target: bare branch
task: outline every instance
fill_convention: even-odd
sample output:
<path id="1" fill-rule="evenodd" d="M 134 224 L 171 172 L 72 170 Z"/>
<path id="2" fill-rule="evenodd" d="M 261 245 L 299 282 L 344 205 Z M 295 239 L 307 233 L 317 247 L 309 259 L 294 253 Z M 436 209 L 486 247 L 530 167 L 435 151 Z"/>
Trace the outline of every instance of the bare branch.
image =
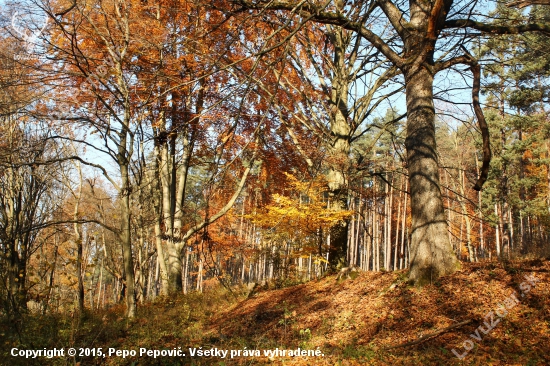
<path id="1" fill-rule="evenodd" d="M 445 21 L 444 28 L 472 28 L 484 32 L 494 34 L 517 34 L 534 31 L 539 31 L 545 33 L 550 34 L 550 25 L 545 23 L 531 23 L 515 26 L 494 25 L 467 19 L 458 19 L 454 20 Z"/>
<path id="2" fill-rule="evenodd" d="M 488 177 L 489 167 L 491 159 L 490 137 L 488 125 L 487 124 L 480 104 L 479 97 L 480 90 L 481 68 L 476 59 L 462 46 L 462 48 L 466 55 L 469 59 L 473 75 L 472 98 L 472 102 L 474 110 L 482 136 L 483 144 L 483 160 L 480 175 L 473 188 L 479 192 Z"/>
<path id="3" fill-rule="evenodd" d="M 520 9 L 521 9 L 528 6 L 537 5 L 550 5 L 550 0 L 516 0 L 506 4 L 509 7 L 516 7 Z"/>
<path id="4" fill-rule="evenodd" d="M 349 30 L 355 31 L 367 40 L 388 58 L 393 64 L 401 68 L 404 64 L 404 60 L 379 36 L 365 27 L 359 22 L 352 21 L 341 13 L 337 13 L 324 11 L 325 6 L 320 7 L 308 4 L 303 4 L 300 8 L 296 8 L 296 4 L 289 0 L 279 0 L 266 2 L 264 1 L 254 2 L 250 0 L 237 0 L 236 3 L 240 4 L 244 8 L 261 10 L 265 9 L 274 10 L 286 10 L 309 18 L 314 21 L 324 24 L 333 24 Z"/>
<path id="5" fill-rule="evenodd" d="M 408 22 L 404 18 L 403 14 L 395 5 L 392 1 L 388 0 L 378 0 L 377 2 L 380 7 L 385 14 L 392 25 L 401 38 L 404 38 L 406 29 Z M 405 23 L 405 26 L 402 25 Z"/>
<path id="6" fill-rule="evenodd" d="M 248 176 L 252 168 L 254 161 L 254 157 L 245 170 L 237 187 L 233 195 L 223 208 L 219 210 L 216 214 L 211 217 L 207 218 L 202 222 L 189 229 L 178 244 L 180 250 L 183 245 L 191 236 L 200 231 L 200 230 L 216 221 L 227 213 L 232 207 L 237 199 L 240 195 L 245 185 Z"/>
<path id="7" fill-rule="evenodd" d="M 483 146 L 482 145 L 483 159 L 480 174 L 473 188 L 479 192 L 488 177 L 489 168 L 492 155 L 490 145 L 490 138 L 489 129 L 482 110 L 479 99 L 481 72 L 481 67 L 477 61 L 468 51 L 464 46 L 460 46 L 465 54 L 448 60 L 436 63 L 434 68 L 436 72 L 446 69 L 458 64 L 462 64 L 469 65 L 473 75 L 472 98 L 472 104 L 482 136 Z"/>

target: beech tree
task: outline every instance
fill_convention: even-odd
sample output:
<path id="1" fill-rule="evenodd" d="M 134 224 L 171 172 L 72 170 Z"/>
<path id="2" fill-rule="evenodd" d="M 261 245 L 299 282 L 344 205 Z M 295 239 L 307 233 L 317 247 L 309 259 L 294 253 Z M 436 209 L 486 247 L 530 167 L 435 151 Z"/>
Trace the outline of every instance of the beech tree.
<path id="1" fill-rule="evenodd" d="M 124 260 L 124 272 L 126 292 L 127 316 L 131 318 L 135 315 L 135 283 L 131 231 L 131 210 L 130 199 L 132 188 L 130 165 L 134 155 L 134 143 L 140 120 L 139 105 L 135 99 L 133 90 L 135 69 L 132 58 L 132 52 L 140 44 L 134 44 L 130 28 L 134 20 L 130 3 L 114 1 L 102 3 L 99 7 L 88 8 L 90 4 L 74 4 L 67 8 L 61 4 L 53 4 L 49 8 L 49 14 L 55 21 L 51 43 L 56 61 L 65 65 L 68 71 L 65 76 L 71 82 L 58 86 L 61 92 L 74 96 L 67 100 L 57 101 L 58 108 L 65 113 L 54 114 L 53 118 L 62 121 L 72 121 L 75 128 L 79 127 L 86 133 L 97 134 L 103 146 L 97 146 L 87 141 L 85 137 L 69 139 L 93 149 L 98 153 L 107 155 L 117 165 L 120 181 L 113 179 L 104 167 L 99 164 L 79 159 L 83 163 L 99 169 L 120 195 L 120 228 L 108 227 L 119 236 Z M 69 87 L 83 85 L 80 93 L 76 93 Z M 60 135 L 55 138 L 67 139 L 67 136 Z"/>
<path id="2" fill-rule="evenodd" d="M 300 142 L 295 131 L 297 123 L 313 134 L 323 143 L 321 153 L 324 157 L 322 165 L 328 183 L 329 205 L 335 211 L 347 211 L 348 205 L 350 175 L 354 174 L 354 163 L 350 155 L 352 143 L 366 133 L 372 132 L 374 127 L 372 116 L 387 99 L 401 90 L 401 84 L 389 86 L 387 82 L 398 74 L 397 69 L 388 66 L 386 60 L 358 35 L 351 31 L 335 25 L 316 25 L 296 34 L 298 49 L 292 57 L 292 64 L 301 80 L 309 92 L 295 92 L 301 88 L 286 77 L 281 83 L 288 93 L 297 93 L 295 105 L 301 106 L 289 121 L 283 120 L 289 132 L 300 151 L 304 151 L 304 141 Z M 332 226 L 330 233 L 329 261 L 332 269 L 345 264 L 348 239 L 348 219 Z M 324 39 L 325 46 L 321 50 L 313 39 Z M 315 169 L 313 160 L 307 159 L 310 169 Z M 370 151 L 363 151 L 359 160 L 368 155 Z M 342 12 L 346 10 L 343 4 L 337 4 Z M 352 8 L 349 12 L 359 12 L 361 8 Z M 390 125 L 401 117 L 386 122 Z M 315 82 L 308 74 L 315 74 Z M 357 89 L 363 89 L 363 93 L 357 93 Z M 285 106 L 287 112 L 292 109 Z"/>
<path id="3" fill-rule="evenodd" d="M 447 226 L 440 187 L 440 179 L 435 134 L 435 113 L 433 91 L 434 76 L 440 71 L 459 64 L 470 65 L 478 79 L 479 66 L 468 53 L 457 55 L 461 51 L 453 44 L 449 49 L 446 42 L 438 42 L 443 34 L 447 37 L 457 37 L 457 43 L 462 44 L 460 37 L 468 28 L 492 34 L 516 33 L 534 31 L 550 32 L 550 26 L 535 19 L 518 24 L 493 25 L 480 16 L 476 20 L 469 14 L 476 14 L 481 5 L 477 2 L 444 0 L 423 1 L 419 0 L 401 1 L 379 0 L 365 3 L 361 14 L 352 18 L 347 16 L 335 2 L 259 1 L 238 0 L 235 4 L 245 9 L 284 10 L 310 20 L 326 24 L 334 24 L 356 32 L 366 39 L 396 67 L 402 72 L 406 82 L 407 129 L 406 144 L 412 216 L 410 281 L 421 285 L 444 275 L 452 273 L 458 268 L 459 264 L 451 248 L 447 233 Z M 382 12 L 391 27 L 392 32 L 384 32 L 384 27 L 378 27 L 370 21 Z M 487 140 L 483 168 L 477 189 L 486 177 L 490 155 Z M 475 114 L 480 123 L 485 123 L 479 104 Z M 474 102 L 479 88 L 474 81 Z M 484 135 L 488 135 L 487 128 L 483 126 Z M 455 57 L 446 58 L 449 53 Z"/>
<path id="4" fill-rule="evenodd" d="M 160 85 L 158 91 L 153 92 L 153 101 L 146 108 L 148 114 L 147 119 L 154 141 L 152 169 L 150 179 L 156 211 L 155 228 L 157 248 L 164 294 L 175 293 L 182 290 L 182 256 L 190 248 L 188 241 L 230 210 L 245 185 L 248 176 L 254 165 L 255 134 L 261 127 L 253 124 L 262 122 L 246 113 L 257 105 L 251 101 L 246 82 L 234 78 L 224 67 L 243 55 L 234 44 L 230 23 L 221 25 L 223 15 L 219 11 L 206 9 L 203 5 L 176 1 L 170 10 L 158 7 L 149 21 L 157 33 L 150 41 L 153 45 L 147 53 L 138 55 L 139 64 L 143 72 L 138 75 L 139 83 L 145 85 Z M 203 212 L 190 212 L 188 199 L 189 183 L 193 170 L 202 174 L 201 180 L 209 194 L 205 199 L 206 207 Z M 211 192 L 226 185 L 234 187 L 222 206 L 209 205 Z"/>
<path id="5" fill-rule="evenodd" d="M 27 307 L 29 260 L 32 255 L 41 245 L 41 232 L 52 220 L 58 206 L 57 200 L 62 198 L 53 178 L 55 170 L 47 161 L 60 156 L 55 156 L 56 147 L 53 141 L 47 140 L 51 132 L 48 124 L 33 118 L 32 111 L 37 107 L 39 96 L 44 90 L 35 84 L 38 78 L 36 70 L 15 60 L 13 54 L 19 50 L 16 44 L 0 36 L 1 50 L 0 55 L 0 250 L 2 254 L 0 261 L 0 275 L 2 299 L 0 303 L 3 312 L 18 317 Z M 36 66 L 36 60 L 27 62 Z"/>
<path id="6" fill-rule="evenodd" d="M 307 23 L 295 29 L 288 28 L 289 19 L 284 14 L 273 14 L 261 21 L 275 33 L 279 31 L 277 42 L 285 43 L 285 38 L 292 36 L 283 50 L 265 55 L 259 64 L 270 70 L 277 61 L 276 70 L 272 73 L 266 72 L 262 78 L 253 80 L 258 87 L 258 94 L 277 99 L 273 106 L 279 123 L 286 129 L 290 139 L 308 167 L 308 174 L 315 176 L 320 170 L 326 177 L 328 198 L 327 203 L 333 210 L 345 212 L 348 206 L 350 175 L 354 174 L 354 164 L 350 155 L 352 143 L 362 136 L 372 131 L 372 117 L 389 97 L 398 93 L 402 86 L 399 82 L 390 86 L 388 82 L 399 73 L 396 68 L 387 66 L 387 61 L 375 48 L 354 32 L 335 25 Z M 328 233 L 329 242 L 328 251 L 331 268 L 345 265 L 348 239 L 348 219 L 344 219 L 332 226 Z M 362 10 L 359 6 L 349 8 L 337 3 L 339 9 L 355 16 Z M 318 149 L 308 149 L 313 139 L 320 144 Z M 294 18 L 299 24 L 304 22 Z"/>
<path id="7" fill-rule="evenodd" d="M 134 0 L 109 0 L 85 2 L 53 2 L 43 47 L 37 47 L 45 57 L 37 59 L 2 57 L 0 112 L 0 246 L 5 254 L 0 261 L 0 274 L 5 282 L 5 308 L 16 313 L 30 297 L 50 308 L 65 309 L 77 297 L 80 309 L 126 300 L 129 317 L 134 313 L 137 300 L 201 289 L 219 278 L 224 284 L 252 281 L 312 278 L 344 261 L 368 270 L 411 268 L 410 279 L 420 285 L 456 270 L 459 260 L 540 251 L 536 244 L 548 241 L 548 57 L 548 8 L 535 7 L 529 16 L 500 2 L 497 11 L 478 16 L 478 3 L 442 1 L 298 2 L 289 0 L 269 2 L 240 1 L 208 3 L 173 0 L 153 3 Z M 465 126 L 443 128 L 448 100 L 436 104 L 453 90 L 439 88 L 443 69 L 459 73 L 471 86 L 473 113 L 464 118 Z M 487 92 L 485 102 L 488 127 L 480 105 L 479 90 Z M 403 115 L 395 101 L 406 103 L 407 115 Z M 90 177 L 89 166 L 106 180 Z M 473 132 L 472 123 L 477 121 L 481 134 Z M 488 170 L 492 147 L 496 159 Z M 261 10 L 262 18 L 255 18 L 253 8 Z M 115 168 L 96 158 L 101 155 Z M 8 34 L 14 45 L 22 43 Z"/>
<path id="8" fill-rule="evenodd" d="M 18 313 L 26 308 L 26 302 L 28 262 L 31 255 L 38 247 L 40 230 L 45 227 L 52 217 L 46 213 L 55 211 L 55 198 L 53 191 L 50 167 L 41 164 L 48 158 L 48 146 L 43 135 L 37 131 L 32 131 L 20 121 L 20 116 L 11 115 L 1 119 L 2 125 L 0 129 L 0 133 L 5 139 L 5 143 L 0 152 L 0 192 L 0 241 L 3 254 L 1 266 L 5 269 L 2 279 L 7 290 L 4 307 L 9 313 Z"/>

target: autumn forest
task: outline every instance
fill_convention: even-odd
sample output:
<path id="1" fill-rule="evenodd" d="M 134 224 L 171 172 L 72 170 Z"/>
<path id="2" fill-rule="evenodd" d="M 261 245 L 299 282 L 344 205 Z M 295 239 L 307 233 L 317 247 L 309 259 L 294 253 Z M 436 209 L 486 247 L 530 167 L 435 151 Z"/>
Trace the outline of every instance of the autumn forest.
<path id="1" fill-rule="evenodd" d="M 68 317 L 75 342 L 75 319 L 113 314 L 127 326 L 152 304 L 168 301 L 193 308 L 211 309 L 221 292 L 254 300 L 256 292 L 283 289 L 336 276 L 336 281 L 364 281 L 383 272 L 406 287 L 429 289 L 452 275 L 490 264 L 508 271 L 510 262 L 524 268 L 534 260 L 549 271 L 550 247 L 550 1 L 400 0 L 0 0 L 0 315 L 7 344 L 24 344 L 25 335 L 53 324 L 39 317 Z M 296 312 L 285 304 L 276 327 L 288 342 L 292 333 L 305 349 L 314 327 L 297 328 Z"/>

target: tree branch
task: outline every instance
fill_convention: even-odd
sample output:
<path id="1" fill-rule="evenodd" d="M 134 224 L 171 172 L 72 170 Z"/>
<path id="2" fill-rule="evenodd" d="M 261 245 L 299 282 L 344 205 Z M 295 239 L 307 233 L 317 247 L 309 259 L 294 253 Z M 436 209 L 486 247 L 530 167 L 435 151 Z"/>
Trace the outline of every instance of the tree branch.
<path id="1" fill-rule="evenodd" d="M 510 3 L 506 4 L 509 7 L 516 7 L 520 9 L 521 9 L 528 6 L 535 5 L 550 5 L 550 0 L 519 0 L 515 1 L 511 1 Z"/>
<path id="2" fill-rule="evenodd" d="M 87 161 L 78 156 L 67 156 L 67 157 L 48 160 L 41 163 L 41 164 L 45 165 L 52 164 L 57 162 L 61 162 L 71 160 L 75 160 L 81 162 L 82 164 L 96 168 L 102 171 L 102 173 L 106 179 L 110 182 L 117 191 L 120 192 L 121 190 L 120 186 L 111 178 L 104 167 L 98 164 L 95 164 Z"/>
<path id="3" fill-rule="evenodd" d="M 465 53 L 465 55 L 459 56 L 446 61 L 436 63 L 434 69 L 436 73 L 440 71 L 451 67 L 458 64 L 464 64 L 469 65 L 473 75 L 472 96 L 472 104 L 481 133 L 482 137 L 482 144 L 483 159 L 480 174 L 473 188 L 479 192 L 487 179 L 492 155 L 490 145 L 490 138 L 489 129 L 482 110 L 479 99 L 481 72 L 481 67 L 477 61 L 468 51 L 463 45 L 460 46 Z"/>
<path id="4" fill-rule="evenodd" d="M 256 157 L 257 150 L 256 150 L 250 160 L 248 166 L 245 170 L 237 187 L 233 195 L 223 208 L 220 209 L 216 214 L 211 217 L 206 217 L 203 222 L 200 223 L 189 229 L 186 233 L 180 240 L 176 245 L 179 252 L 188 239 L 193 235 L 198 232 L 202 229 L 211 224 L 226 214 L 232 207 L 241 193 L 246 183 L 247 178 L 254 164 Z"/>
<path id="5" fill-rule="evenodd" d="M 290 0 L 261 1 L 255 2 L 251 0 L 236 0 L 235 3 L 240 4 L 243 8 L 248 9 L 262 10 L 266 9 L 273 10 L 285 10 L 308 18 L 319 23 L 337 25 L 345 29 L 355 31 L 367 40 L 381 52 L 395 65 L 400 68 L 404 65 L 404 60 L 385 42 L 376 34 L 362 25 L 362 23 L 353 21 L 342 14 L 324 11 L 325 6 L 318 7 L 310 4 L 304 4 L 296 9 L 296 4 Z"/>
<path id="6" fill-rule="evenodd" d="M 378 0 L 377 2 L 380 7 L 396 31 L 402 39 L 404 39 L 406 27 L 408 23 L 407 21 L 404 21 L 404 19 L 403 14 L 395 5 L 392 1 L 386 0 Z M 402 25 L 403 20 L 405 24 L 405 26 Z"/>
<path id="7" fill-rule="evenodd" d="M 491 158 L 490 138 L 489 129 L 487 124 L 480 104 L 479 97 L 480 90 L 481 68 L 476 59 L 468 52 L 463 45 L 462 48 L 469 60 L 473 76 L 472 97 L 472 102 L 474 110 L 482 136 L 483 145 L 482 149 L 483 153 L 483 160 L 480 175 L 473 188 L 477 191 L 480 191 L 488 176 L 489 169 Z"/>
<path id="8" fill-rule="evenodd" d="M 545 23 L 531 23 L 522 25 L 514 26 L 493 25 L 468 19 L 457 19 L 445 21 L 444 28 L 472 28 L 484 32 L 494 34 L 517 34 L 534 31 L 539 31 L 545 33 L 550 34 L 550 25 Z"/>

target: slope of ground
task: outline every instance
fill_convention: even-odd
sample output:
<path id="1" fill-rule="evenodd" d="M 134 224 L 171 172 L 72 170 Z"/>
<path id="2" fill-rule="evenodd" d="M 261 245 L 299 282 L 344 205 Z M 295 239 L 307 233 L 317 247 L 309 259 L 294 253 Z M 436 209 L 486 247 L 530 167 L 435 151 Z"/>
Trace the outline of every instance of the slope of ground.
<path id="1" fill-rule="evenodd" d="M 363 273 L 353 280 L 336 281 L 335 276 L 293 287 L 260 293 L 249 299 L 218 315 L 214 321 L 215 329 L 223 335 L 231 335 L 230 348 L 245 345 L 254 349 L 268 349 L 282 346 L 287 349 L 304 348 L 321 350 L 326 357 L 276 357 L 281 361 L 296 363 L 334 364 L 340 361 L 348 363 L 391 365 L 439 364 L 550 365 L 550 261 L 533 260 L 520 262 L 465 264 L 460 272 L 420 289 L 408 286 L 403 280 L 405 272 L 381 273 Z"/>
<path id="2" fill-rule="evenodd" d="M 526 260 L 501 263 L 463 264 L 462 271 L 420 289 L 406 285 L 404 272 L 359 273 L 355 278 L 338 280 L 333 276 L 282 289 L 261 291 L 248 298 L 241 292 L 237 294 L 219 290 L 202 295 L 194 294 L 143 305 L 136 320 L 129 322 L 122 319 L 122 308 L 99 314 L 88 314 L 82 319 L 56 317 L 27 319 L 26 325 L 16 337 L 3 323 L 2 336 L 7 336 L 2 345 L 2 358 L 10 364 L 149 365 L 242 365 L 269 364 L 314 365 L 550 365 L 550 260 Z M 118 350 L 136 350 L 137 356 L 80 357 L 33 360 L 12 357 L 8 354 L 13 347 L 38 349 L 44 347 L 101 347 L 104 353 L 110 348 Z M 139 357 L 139 349 L 160 350 L 178 350 L 179 346 L 185 357 Z M 214 355 L 198 356 L 199 351 L 214 351 Z M 288 356 L 297 352 L 300 356 Z"/>

